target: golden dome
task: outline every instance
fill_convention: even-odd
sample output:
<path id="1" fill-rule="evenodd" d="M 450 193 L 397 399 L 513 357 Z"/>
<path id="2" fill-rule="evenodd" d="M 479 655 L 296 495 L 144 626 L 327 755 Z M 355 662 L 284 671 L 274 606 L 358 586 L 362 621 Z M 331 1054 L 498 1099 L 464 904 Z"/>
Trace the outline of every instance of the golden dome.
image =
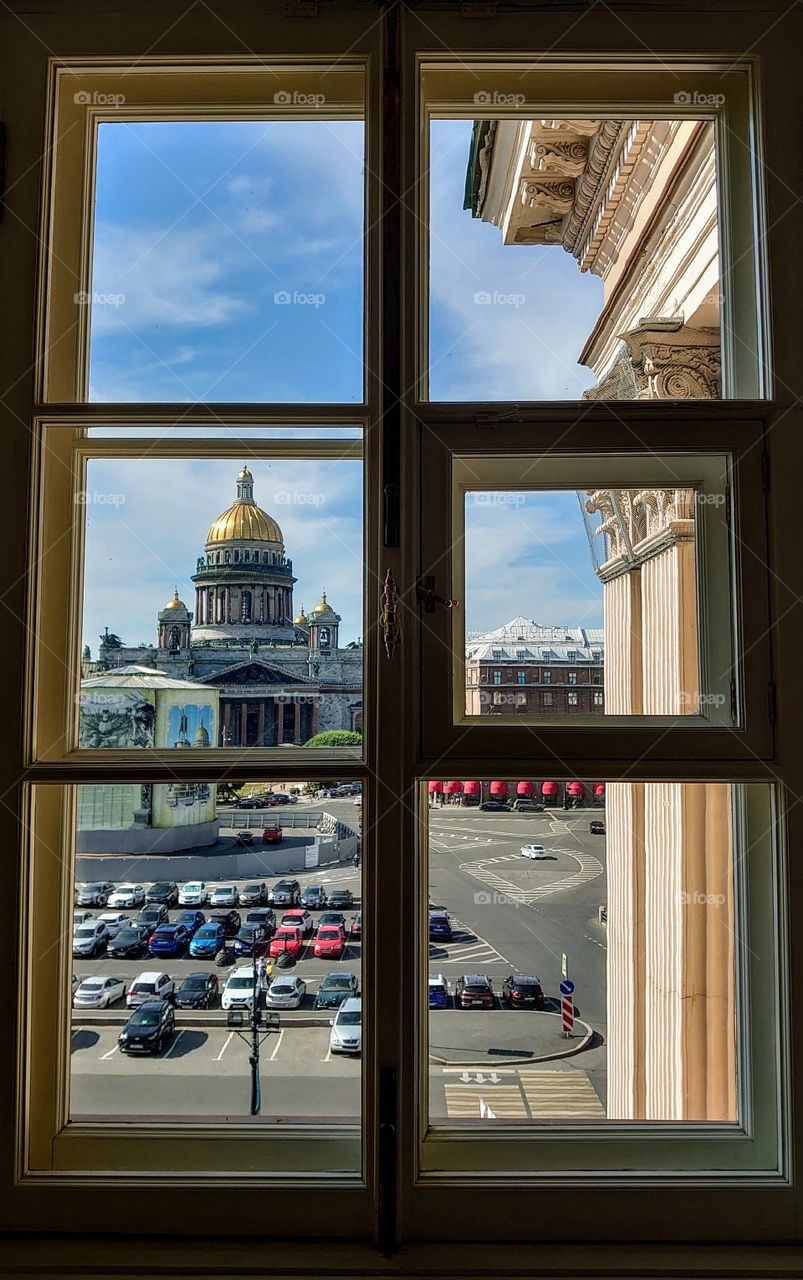
<path id="1" fill-rule="evenodd" d="M 230 541 L 262 541 L 283 544 L 283 534 L 277 523 L 264 511 L 253 502 L 237 501 L 217 518 L 211 525 L 206 539 L 207 543 L 220 543 Z"/>
<path id="2" fill-rule="evenodd" d="M 321 599 L 311 612 L 310 617 L 315 618 L 323 614 L 334 615 L 334 611 L 327 600 L 325 591 L 323 591 Z"/>
<path id="3" fill-rule="evenodd" d="M 175 587 L 172 599 L 165 604 L 165 609 L 182 609 L 186 610 L 187 607 L 178 595 L 177 589 Z"/>
<path id="4" fill-rule="evenodd" d="M 300 613 L 294 620 L 294 624 L 298 626 L 303 626 L 307 625 L 309 620 L 305 614 L 303 604 L 302 602 Z"/>

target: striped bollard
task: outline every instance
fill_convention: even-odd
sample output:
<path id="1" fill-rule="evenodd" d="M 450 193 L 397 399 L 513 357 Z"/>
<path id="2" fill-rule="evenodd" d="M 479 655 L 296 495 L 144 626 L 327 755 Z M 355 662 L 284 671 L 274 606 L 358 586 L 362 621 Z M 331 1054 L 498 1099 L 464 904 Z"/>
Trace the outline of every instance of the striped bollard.
<path id="1" fill-rule="evenodd" d="M 560 984 L 562 1024 L 562 1038 L 570 1038 L 573 1032 L 574 1022 L 574 1003 L 573 994 L 576 986 L 570 979 L 566 978 Z"/>

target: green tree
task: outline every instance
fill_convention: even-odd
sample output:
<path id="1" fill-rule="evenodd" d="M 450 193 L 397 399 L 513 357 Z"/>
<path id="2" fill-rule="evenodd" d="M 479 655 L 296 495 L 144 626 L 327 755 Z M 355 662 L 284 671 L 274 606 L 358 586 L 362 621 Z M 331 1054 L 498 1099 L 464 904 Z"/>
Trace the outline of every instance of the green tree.
<path id="1" fill-rule="evenodd" d="M 359 746 L 362 742 L 362 736 L 358 731 L 342 730 L 326 730 L 315 735 L 304 744 L 308 747 L 332 747 Z"/>

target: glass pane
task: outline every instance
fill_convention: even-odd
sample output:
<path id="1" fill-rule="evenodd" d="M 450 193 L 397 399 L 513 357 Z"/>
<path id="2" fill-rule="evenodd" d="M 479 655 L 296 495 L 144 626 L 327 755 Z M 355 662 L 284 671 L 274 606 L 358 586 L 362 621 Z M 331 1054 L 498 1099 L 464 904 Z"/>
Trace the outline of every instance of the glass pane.
<path id="1" fill-rule="evenodd" d="M 266 1120 L 357 1121 L 361 1110 L 361 802 L 359 782 L 326 789 L 313 782 L 291 785 L 261 779 L 243 786 L 180 783 L 80 786 L 77 790 L 75 895 L 72 955 L 71 1117 L 241 1118 L 256 1113 Z M 253 990 L 257 992 L 260 1099 L 258 1111 L 252 1113 Z"/>
<path id="2" fill-rule="evenodd" d="M 564 119 L 498 119 L 493 114 L 509 95 L 477 91 L 475 119 L 434 119 L 430 133 L 430 227 L 429 398 L 436 400 L 686 399 L 720 397 L 722 271 L 720 266 L 714 125 L 700 120 Z"/>
<path id="3" fill-rule="evenodd" d="M 90 399 L 104 401 L 361 402 L 363 398 L 363 121 L 326 118 L 325 103 L 314 120 L 121 122 L 100 124 L 98 134 L 92 280 L 91 305 Z"/>
<path id="4" fill-rule="evenodd" d="M 568 778 L 557 773 L 550 778 L 429 781 L 429 856 L 428 969 L 430 1117 L 431 1124 L 507 1122 L 540 1126 L 551 1121 L 738 1121 L 736 972 L 747 945 L 737 926 L 739 852 L 734 850 L 739 790 L 722 783 L 605 783 L 594 777 Z"/>
<path id="5" fill-rule="evenodd" d="M 228 459 L 147 457 L 88 459 L 85 490 L 78 496 L 85 514 L 83 649 L 79 745 L 88 748 L 241 747 L 360 746 L 362 729 L 362 463 L 360 457 L 251 458 L 247 464 Z"/>

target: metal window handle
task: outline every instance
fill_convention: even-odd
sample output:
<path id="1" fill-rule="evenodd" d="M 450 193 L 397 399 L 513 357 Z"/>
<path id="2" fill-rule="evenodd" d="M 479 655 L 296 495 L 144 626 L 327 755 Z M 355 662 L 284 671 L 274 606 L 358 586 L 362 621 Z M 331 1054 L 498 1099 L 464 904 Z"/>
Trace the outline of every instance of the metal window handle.
<path id="1" fill-rule="evenodd" d="M 385 576 L 381 598 L 381 622 L 386 653 L 389 659 L 393 658 L 401 641 L 401 624 L 399 616 L 399 596 L 398 587 L 392 570 L 388 569 Z"/>
<path id="2" fill-rule="evenodd" d="M 435 592 L 435 580 L 433 575 L 428 575 L 419 579 L 416 585 L 417 594 L 424 602 L 424 612 L 434 614 L 436 603 L 448 609 L 453 609 L 459 605 L 459 600 L 442 597 Z"/>

